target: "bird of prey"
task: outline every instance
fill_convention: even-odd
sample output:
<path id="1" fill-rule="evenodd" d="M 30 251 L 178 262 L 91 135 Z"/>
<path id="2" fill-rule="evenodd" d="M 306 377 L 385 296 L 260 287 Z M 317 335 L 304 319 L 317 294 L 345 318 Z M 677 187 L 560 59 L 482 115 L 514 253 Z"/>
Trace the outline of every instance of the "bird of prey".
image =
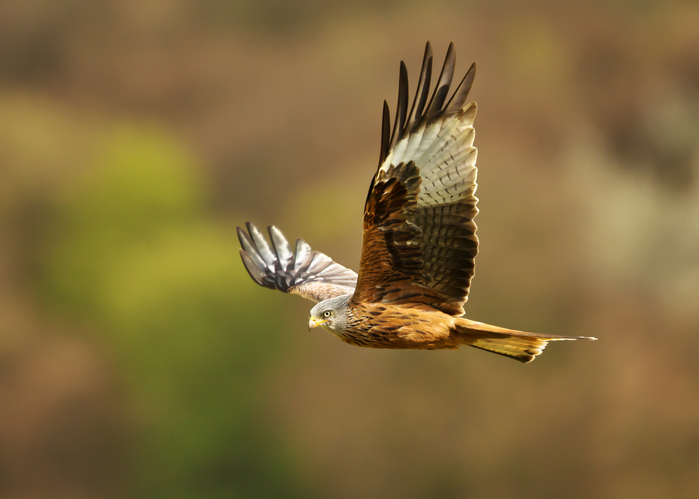
<path id="1" fill-rule="evenodd" d="M 477 214 L 476 181 L 477 174 L 473 127 L 477 105 L 466 100 L 476 74 L 474 62 L 450 98 L 449 93 L 455 66 L 454 43 L 449 46 L 441 72 L 430 96 L 433 56 L 429 41 L 426 46 L 415 96 L 410 106 L 406 65 L 401 61 L 396 117 L 391 127 L 388 105 L 384 101 L 379 167 L 371 182 L 364 209 L 362 250 L 358 274 L 310 247 L 305 241 L 298 238 L 294 250 L 279 229 L 269 225 L 270 244 L 254 224 L 247 222 L 247 231 L 238 228 L 243 263 L 253 280 L 259 285 L 304 297 L 317 303 L 310 312 L 309 329 L 321 326 L 349 344 L 366 347 L 402 349 L 453 349 L 466 345 L 509 357 L 527 363 L 539 355 L 550 341 L 596 338 L 537 334 L 508 329 L 471 320 L 465 317 L 463 307 L 468 298 L 478 247 L 474 218 Z"/>

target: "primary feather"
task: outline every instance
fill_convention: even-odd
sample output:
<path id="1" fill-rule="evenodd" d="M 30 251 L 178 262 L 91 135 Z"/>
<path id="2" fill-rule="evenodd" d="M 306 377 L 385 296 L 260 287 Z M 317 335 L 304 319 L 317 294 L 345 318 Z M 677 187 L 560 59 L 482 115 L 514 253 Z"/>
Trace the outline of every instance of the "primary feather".
<path id="1" fill-rule="evenodd" d="M 303 240 L 297 239 L 295 253 L 291 251 L 290 245 L 280 230 L 274 226 L 269 226 L 268 230 L 273 246 L 269 245 L 259 228 L 250 222 L 246 222 L 247 231 L 238 227 L 237 232 L 242 248 L 240 252 L 244 264 L 252 279 L 260 285 L 268 288 L 299 295 L 310 300 L 317 302 L 353 292 L 357 281 L 357 273 L 337 263 L 323 253 L 314 250 Z"/>

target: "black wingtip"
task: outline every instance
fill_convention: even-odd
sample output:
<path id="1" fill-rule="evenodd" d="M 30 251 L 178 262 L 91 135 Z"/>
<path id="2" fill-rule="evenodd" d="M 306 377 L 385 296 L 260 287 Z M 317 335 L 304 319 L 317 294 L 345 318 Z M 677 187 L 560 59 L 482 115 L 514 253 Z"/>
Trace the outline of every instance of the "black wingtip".
<path id="1" fill-rule="evenodd" d="M 399 88 L 395 119 L 393 128 L 390 139 L 390 147 L 394 146 L 399 139 L 404 128 L 408 112 L 409 98 L 408 94 L 409 90 L 408 75 L 406 66 L 403 60 L 401 61 L 399 71 Z"/>
<path id="2" fill-rule="evenodd" d="M 379 166 L 383 163 L 387 156 L 390 148 L 390 135 L 391 131 L 390 122 L 390 111 L 389 106 L 386 100 L 384 100 L 382 114 L 382 129 L 381 144 Z"/>
<path id="3" fill-rule="evenodd" d="M 456 60 L 454 44 L 451 42 L 446 54 L 444 63 L 433 94 L 430 103 L 427 108 L 426 114 L 428 118 L 436 116 L 441 112 L 449 90 L 452 81 Z"/>
<path id="4" fill-rule="evenodd" d="M 445 107 L 445 113 L 448 114 L 455 113 L 464 109 L 465 104 L 474 81 L 476 72 L 476 64 L 474 61 Z"/>
<path id="5" fill-rule="evenodd" d="M 407 124 L 409 128 L 412 124 L 421 121 L 423 110 L 427 101 L 431 79 L 433 54 L 429 40 L 426 44 L 419 78 L 413 103 L 408 117 Z"/>

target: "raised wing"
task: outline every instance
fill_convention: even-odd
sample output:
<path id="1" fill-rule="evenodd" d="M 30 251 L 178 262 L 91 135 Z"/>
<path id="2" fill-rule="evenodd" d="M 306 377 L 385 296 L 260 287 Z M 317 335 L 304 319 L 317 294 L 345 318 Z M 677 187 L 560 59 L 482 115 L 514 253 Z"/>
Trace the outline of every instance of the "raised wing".
<path id="1" fill-rule="evenodd" d="M 288 241 L 276 226 L 269 226 L 268 230 L 272 244 L 270 245 L 257 227 L 250 222 L 246 222 L 247 232 L 239 227 L 237 229 L 239 239 L 242 247 L 240 254 L 247 271 L 255 282 L 262 286 L 298 295 L 316 302 L 354 292 L 358 275 L 353 271 L 340 265 L 324 254 L 313 250 L 305 241 L 297 238 L 295 252 L 292 251 Z"/>
<path id="2" fill-rule="evenodd" d="M 443 68 L 433 94 L 428 102 L 433 57 L 429 41 L 425 50 L 420 77 L 412 106 L 408 109 L 408 80 L 405 64 L 401 62 L 397 111 L 392 131 L 388 106 L 384 103 L 382 138 L 379 168 L 372 182 L 365 205 L 363 242 L 358 285 L 352 298 L 354 302 L 379 302 L 421 307 L 428 306 L 453 315 L 462 315 L 474 271 L 478 245 L 474 218 L 478 212 L 476 205 L 476 149 L 473 145 L 476 102 L 465 103 L 475 75 L 475 64 L 472 65 L 451 98 L 447 101 L 454 70 L 455 56 L 453 44 L 449 46 Z"/>

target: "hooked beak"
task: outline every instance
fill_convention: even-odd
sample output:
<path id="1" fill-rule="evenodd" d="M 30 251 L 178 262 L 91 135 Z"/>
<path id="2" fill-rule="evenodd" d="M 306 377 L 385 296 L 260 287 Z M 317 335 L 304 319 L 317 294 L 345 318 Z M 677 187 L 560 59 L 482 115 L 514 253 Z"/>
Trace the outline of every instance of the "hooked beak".
<path id="1" fill-rule="evenodd" d="M 314 328 L 320 326 L 326 322 L 328 321 L 326 320 L 319 319 L 314 316 L 313 316 L 309 318 L 308 327 L 309 331 Z"/>

